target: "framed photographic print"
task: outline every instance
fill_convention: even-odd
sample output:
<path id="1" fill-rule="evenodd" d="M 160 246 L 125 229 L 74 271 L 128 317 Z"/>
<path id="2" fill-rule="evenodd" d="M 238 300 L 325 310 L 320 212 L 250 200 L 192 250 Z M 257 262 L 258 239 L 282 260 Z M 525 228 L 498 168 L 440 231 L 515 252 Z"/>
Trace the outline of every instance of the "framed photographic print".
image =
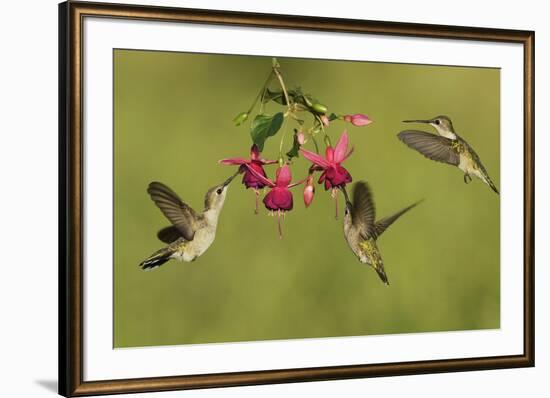
<path id="1" fill-rule="evenodd" d="M 60 88 L 60 146 L 59 393 L 76 396 L 534 366 L 534 32 L 524 31 L 78 2 L 59 4 Z"/>

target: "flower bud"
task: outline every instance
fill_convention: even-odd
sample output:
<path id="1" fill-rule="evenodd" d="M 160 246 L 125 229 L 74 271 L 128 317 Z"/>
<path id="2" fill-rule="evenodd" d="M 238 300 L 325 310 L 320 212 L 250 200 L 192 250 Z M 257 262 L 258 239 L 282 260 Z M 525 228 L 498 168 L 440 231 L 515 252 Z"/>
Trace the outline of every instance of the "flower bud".
<path id="1" fill-rule="evenodd" d="M 345 121 L 349 122 L 355 126 L 359 127 L 368 125 L 368 124 L 372 123 L 372 120 L 368 118 L 369 117 L 363 114 L 355 114 L 353 115 L 346 115 L 343 117 Z"/>
<path id="2" fill-rule="evenodd" d="M 237 126 L 241 125 L 243 123 L 247 120 L 249 116 L 248 112 L 240 112 L 233 120 L 234 124 Z"/>
<path id="3" fill-rule="evenodd" d="M 321 114 L 325 114 L 328 110 L 328 108 L 324 105 L 320 103 L 314 103 L 311 107 L 315 112 Z"/>
<path id="4" fill-rule="evenodd" d="M 303 195 L 304 201 L 306 208 L 310 206 L 313 200 L 315 191 L 315 187 L 313 181 L 313 176 L 309 175 L 306 181 L 306 185 L 305 186 Z"/>
<path id="5" fill-rule="evenodd" d="M 304 145 L 305 143 L 305 136 L 303 132 L 299 132 L 297 135 L 297 141 L 300 146 Z"/>
<path id="6" fill-rule="evenodd" d="M 325 115 L 321 115 L 320 118 L 324 126 L 327 127 L 329 126 L 330 122 L 329 118 Z"/>

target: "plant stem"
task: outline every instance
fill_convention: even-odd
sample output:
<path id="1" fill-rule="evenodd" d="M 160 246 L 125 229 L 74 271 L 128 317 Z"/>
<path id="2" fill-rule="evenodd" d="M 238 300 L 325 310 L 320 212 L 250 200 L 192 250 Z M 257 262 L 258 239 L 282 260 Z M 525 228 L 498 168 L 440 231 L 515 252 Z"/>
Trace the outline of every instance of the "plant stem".
<path id="1" fill-rule="evenodd" d="M 247 113 L 251 113 L 258 100 L 263 96 L 269 83 L 270 83 L 274 73 L 273 70 L 271 70 L 266 80 L 261 89 L 258 93 L 250 107 Z"/>
<path id="2" fill-rule="evenodd" d="M 312 135 L 311 137 L 315 147 L 316 153 L 319 154 L 319 147 L 317 142 L 314 136 Z"/>
<path id="3" fill-rule="evenodd" d="M 277 67 L 273 67 L 273 72 L 277 77 L 280 85 L 283 91 L 285 98 L 286 103 L 287 101 L 287 107 L 290 112 L 290 102 L 289 98 L 284 81 L 282 76 L 278 68 Z"/>
<path id="4" fill-rule="evenodd" d="M 285 85 L 284 80 L 279 70 L 278 61 L 277 63 L 276 58 L 273 66 L 272 71 L 277 78 L 282 89 L 287 105 L 287 111 L 284 116 L 285 116 L 281 129 L 283 130 L 279 149 L 279 163 L 281 163 L 281 159 L 283 159 L 283 146 L 286 134 L 285 125 L 287 117 L 292 113 L 292 110 L 289 96 Z"/>
<path id="5" fill-rule="evenodd" d="M 325 127 L 324 129 L 324 124 L 321 118 L 317 115 L 315 115 L 316 120 L 317 120 L 320 125 L 322 132 L 323 130 L 325 143 L 327 143 L 327 146 L 332 146 L 330 138 L 326 132 Z"/>

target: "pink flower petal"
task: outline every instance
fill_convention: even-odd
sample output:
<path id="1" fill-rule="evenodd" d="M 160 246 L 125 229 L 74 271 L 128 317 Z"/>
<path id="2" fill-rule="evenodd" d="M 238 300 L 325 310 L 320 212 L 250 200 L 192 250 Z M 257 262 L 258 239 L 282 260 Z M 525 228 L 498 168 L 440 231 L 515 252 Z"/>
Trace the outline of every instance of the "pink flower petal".
<path id="1" fill-rule="evenodd" d="M 252 167 L 250 167 L 247 163 L 246 165 L 247 169 L 260 181 L 263 183 L 268 186 L 274 187 L 276 185 L 272 181 L 268 179 L 259 173 Z"/>
<path id="2" fill-rule="evenodd" d="M 239 158 L 229 158 L 225 159 L 222 159 L 218 161 L 218 163 L 226 165 L 240 165 L 248 163 L 248 161 L 247 159 Z"/>
<path id="3" fill-rule="evenodd" d="M 331 164 L 334 162 L 334 150 L 331 146 L 327 146 L 325 153 L 326 160 Z"/>
<path id="4" fill-rule="evenodd" d="M 351 123 L 355 126 L 359 127 L 367 125 L 373 122 L 366 115 L 362 114 L 356 114 L 351 116 Z"/>
<path id="5" fill-rule="evenodd" d="M 300 151 L 306 159 L 323 168 L 326 168 L 330 166 L 330 164 L 326 159 L 321 156 L 317 154 L 304 149 L 300 149 Z"/>
<path id="6" fill-rule="evenodd" d="M 347 131 L 344 131 L 341 136 L 335 148 L 334 153 L 334 161 L 335 163 L 339 163 L 343 161 L 345 159 L 349 141 Z"/>
<path id="7" fill-rule="evenodd" d="M 288 165 L 285 165 L 277 169 L 276 174 L 276 185 L 279 187 L 287 187 L 291 181 L 291 177 L 292 178 L 290 169 Z"/>

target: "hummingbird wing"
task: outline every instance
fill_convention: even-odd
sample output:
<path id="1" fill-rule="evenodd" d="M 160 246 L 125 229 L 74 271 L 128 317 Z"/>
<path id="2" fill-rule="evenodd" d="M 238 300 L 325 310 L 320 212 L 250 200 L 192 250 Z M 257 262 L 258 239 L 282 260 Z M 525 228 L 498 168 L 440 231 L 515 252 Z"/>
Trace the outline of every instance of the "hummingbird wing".
<path id="1" fill-rule="evenodd" d="M 422 201 L 419 201 L 401 210 L 390 216 L 383 218 L 376 222 L 374 227 L 377 238 L 394 222 L 404 214 L 419 204 Z"/>
<path id="2" fill-rule="evenodd" d="M 367 183 L 359 180 L 353 187 L 353 204 L 351 210 L 352 223 L 360 232 L 365 239 L 375 236 L 375 208 L 370 189 Z"/>
<path id="3" fill-rule="evenodd" d="M 157 238 L 161 241 L 168 244 L 172 243 L 178 239 L 182 237 L 182 235 L 180 231 L 175 226 L 171 225 L 164 228 L 163 228 L 157 232 Z"/>
<path id="4" fill-rule="evenodd" d="M 444 137 L 421 131 L 411 130 L 399 132 L 398 138 L 409 147 L 417 151 L 429 159 L 453 165 L 458 166 L 460 162 L 460 155 L 452 148 L 453 140 Z"/>
<path id="5" fill-rule="evenodd" d="M 178 230 L 183 238 L 189 241 L 193 239 L 196 230 L 202 226 L 202 217 L 193 210 L 190 206 L 183 202 L 177 194 L 165 185 L 159 182 L 151 182 L 147 190 L 151 198 L 167 218 Z"/>

